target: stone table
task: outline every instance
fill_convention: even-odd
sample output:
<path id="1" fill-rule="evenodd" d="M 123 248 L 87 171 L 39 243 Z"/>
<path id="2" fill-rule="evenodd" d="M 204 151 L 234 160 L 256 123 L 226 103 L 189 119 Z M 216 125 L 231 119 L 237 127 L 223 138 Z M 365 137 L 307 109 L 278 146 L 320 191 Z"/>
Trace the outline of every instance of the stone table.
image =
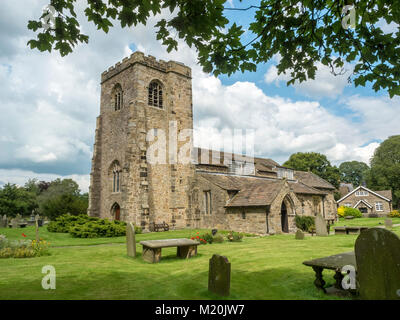
<path id="1" fill-rule="evenodd" d="M 143 247 L 142 258 L 146 261 L 153 263 L 158 263 L 161 259 L 161 249 L 168 247 L 177 247 L 177 256 L 181 258 L 189 258 L 193 256 L 197 255 L 197 247 L 200 243 L 196 241 L 190 239 L 186 239 L 172 239 L 156 240 L 140 241 L 140 243 Z"/>
<path id="2" fill-rule="evenodd" d="M 303 263 L 304 265 L 312 267 L 316 275 L 316 279 L 314 283 L 317 288 L 321 290 L 325 293 L 328 291 L 324 288 L 325 284 L 322 273 L 324 269 L 334 270 L 335 274 L 334 278 L 336 281 L 334 288 L 337 290 L 342 290 L 342 281 L 344 277 L 341 270 L 344 266 L 349 265 L 353 266 L 356 271 L 357 268 L 356 263 L 355 252 L 348 252 L 321 258 L 305 261 Z"/>

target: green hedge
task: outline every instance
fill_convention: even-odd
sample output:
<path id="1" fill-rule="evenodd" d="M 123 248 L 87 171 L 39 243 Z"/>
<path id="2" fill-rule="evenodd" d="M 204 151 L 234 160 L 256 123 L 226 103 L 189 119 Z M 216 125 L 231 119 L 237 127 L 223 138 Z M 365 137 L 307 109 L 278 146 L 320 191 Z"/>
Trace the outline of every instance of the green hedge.
<path id="1" fill-rule="evenodd" d="M 90 217 L 86 215 L 80 215 L 76 216 L 68 215 L 63 215 L 48 224 L 47 228 L 49 232 L 70 233 L 73 237 L 84 238 L 107 237 L 113 237 L 124 236 L 126 233 L 126 223 L 122 221 L 103 219 L 95 217 Z M 142 232 L 140 227 L 135 226 L 135 231 L 137 235 Z"/>

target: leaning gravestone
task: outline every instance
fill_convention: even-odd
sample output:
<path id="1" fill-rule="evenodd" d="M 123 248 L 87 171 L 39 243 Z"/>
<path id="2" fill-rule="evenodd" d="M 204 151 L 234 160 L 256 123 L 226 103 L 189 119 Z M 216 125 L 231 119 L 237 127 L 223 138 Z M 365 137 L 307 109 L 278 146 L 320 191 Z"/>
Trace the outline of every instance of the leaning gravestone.
<path id="1" fill-rule="evenodd" d="M 400 299 L 400 238 L 394 233 L 388 230 L 381 228 L 371 228 L 362 232 L 358 237 L 355 244 L 355 252 L 357 268 L 357 280 L 359 287 L 359 291 L 361 299 L 372 300 L 381 299 L 385 300 L 392 299 Z"/>
<path id="2" fill-rule="evenodd" d="M 386 219 L 385 220 L 385 228 L 387 229 L 391 229 L 393 227 L 393 223 L 392 219 L 388 218 Z"/>
<path id="3" fill-rule="evenodd" d="M 136 245 L 135 234 L 135 230 L 134 226 L 132 222 L 128 222 L 126 228 L 126 236 L 127 252 L 128 256 L 132 257 L 136 257 Z"/>
<path id="4" fill-rule="evenodd" d="M 230 292 L 230 284 L 231 264 L 225 256 L 221 256 L 216 254 L 215 253 L 209 261 L 209 270 L 208 289 L 209 291 L 217 294 L 223 296 L 229 296 Z"/>
<path id="5" fill-rule="evenodd" d="M 301 230 L 297 230 L 295 235 L 295 239 L 299 240 L 303 240 L 305 235 L 304 234 Z"/>
<path id="6" fill-rule="evenodd" d="M 328 236 L 327 227 L 327 226 L 326 222 L 324 218 L 321 214 L 317 214 L 316 218 L 315 216 L 315 221 L 316 235 L 319 236 Z"/>

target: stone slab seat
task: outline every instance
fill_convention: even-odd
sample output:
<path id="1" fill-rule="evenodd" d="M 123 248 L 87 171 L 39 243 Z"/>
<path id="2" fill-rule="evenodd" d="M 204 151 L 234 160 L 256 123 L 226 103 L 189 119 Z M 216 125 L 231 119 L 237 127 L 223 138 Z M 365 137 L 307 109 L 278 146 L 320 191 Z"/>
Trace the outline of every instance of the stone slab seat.
<path id="1" fill-rule="evenodd" d="M 335 234 L 358 234 L 365 230 L 368 230 L 369 228 L 370 227 L 358 226 L 341 226 L 339 227 L 334 227 Z"/>
<path id="2" fill-rule="evenodd" d="M 177 256 L 181 258 L 189 258 L 193 256 L 197 255 L 197 247 L 200 243 L 196 241 L 189 239 L 165 239 L 161 240 L 154 240 L 140 241 L 140 243 L 143 247 L 142 258 L 146 261 L 153 263 L 158 263 L 161 259 L 161 249 L 169 247 L 177 247 Z"/>
<path id="3" fill-rule="evenodd" d="M 344 266 L 350 265 L 354 267 L 355 271 L 357 270 L 356 258 L 354 252 L 346 252 L 326 257 L 305 261 L 302 263 L 306 266 L 312 267 L 315 273 L 316 278 L 313 284 L 319 289 L 326 293 L 327 293 L 327 289 L 325 287 L 326 282 L 324 280 L 321 272 L 325 269 L 334 270 L 335 272 L 334 279 L 336 280 L 333 288 L 329 288 L 332 292 L 342 291 L 342 281 L 344 277 L 341 271 Z M 354 294 L 354 291 L 350 290 L 348 291 Z"/>

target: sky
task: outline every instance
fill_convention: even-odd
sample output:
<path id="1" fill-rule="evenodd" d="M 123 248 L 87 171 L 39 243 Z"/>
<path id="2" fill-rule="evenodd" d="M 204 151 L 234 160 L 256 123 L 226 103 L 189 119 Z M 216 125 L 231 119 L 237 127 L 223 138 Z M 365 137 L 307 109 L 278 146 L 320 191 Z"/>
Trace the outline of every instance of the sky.
<path id="1" fill-rule="evenodd" d="M 257 72 L 236 73 L 229 77 L 224 75 L 217 78 L 203 72 L 197 61 L 196 52 L 180 41 L 179 50 L 168 54 L 165 47 L 155 39 L 154 25 L 159 17 L 152 17 L 147 25 L 121 29 L 117 24 L 106 34 L 98 30 L 81 15 L 83 1 L 79 1 L 78 13 L 82 31 L 90 37 L 89 44 L 78 45 L 72 54 L 62 58 L 58 52 L 47 53 L 29 49 L 25 43 L 36 35 L 26 27 L 28 20 L 36 20 L 41 14 L 42 8 L 48 4 L 48 0 L 33 0 L 25 1 L 3 0 L 0 18 L 0 186 L 8 182 L 23 185 L 30 177 L 48 181 L 58 178 L 71 178 L 78 182 L 83 193 L 88 191 L 96 121 L 100 108 L 100 77 L 101 73 L 137 49 L 158 59 L 181 61 L 192 68 L 193 104 L 194 112 L 195 146 L 207 147 L 223 138 L 224 132 L 235 129 L 254 130 L 255 155 L 271 158 L 282 164 L 295 152 L 317 152 L 325 154 L 332 163 L 338 166 L 341 162 L 355 160 L 367 163 L 380 143 L 388 137 L 399 133 L 398 124 L 400 109 L 400 98 L 390 99 L 385 91 L 374 92 L 370 86 L 356 88 L 346 80 L 353 67 L 346 64 L 347 73 L 343 76 L 333 76 L 327 67 L 319 64 L 316 79 L 286 87 L 287 75 L 277 75 L 276 68 L 279 57 L 257 67 Z M 251 21 L 251 10 L 245 14 L 229 13 L 245 25 Z M 227 6 L 244 7 L 243 3 L 228 1 Z M 384 26 L 388 33 L 397 26 Z M 161 16 L 168 16 L 170 12 L 163 12 Z"/>

